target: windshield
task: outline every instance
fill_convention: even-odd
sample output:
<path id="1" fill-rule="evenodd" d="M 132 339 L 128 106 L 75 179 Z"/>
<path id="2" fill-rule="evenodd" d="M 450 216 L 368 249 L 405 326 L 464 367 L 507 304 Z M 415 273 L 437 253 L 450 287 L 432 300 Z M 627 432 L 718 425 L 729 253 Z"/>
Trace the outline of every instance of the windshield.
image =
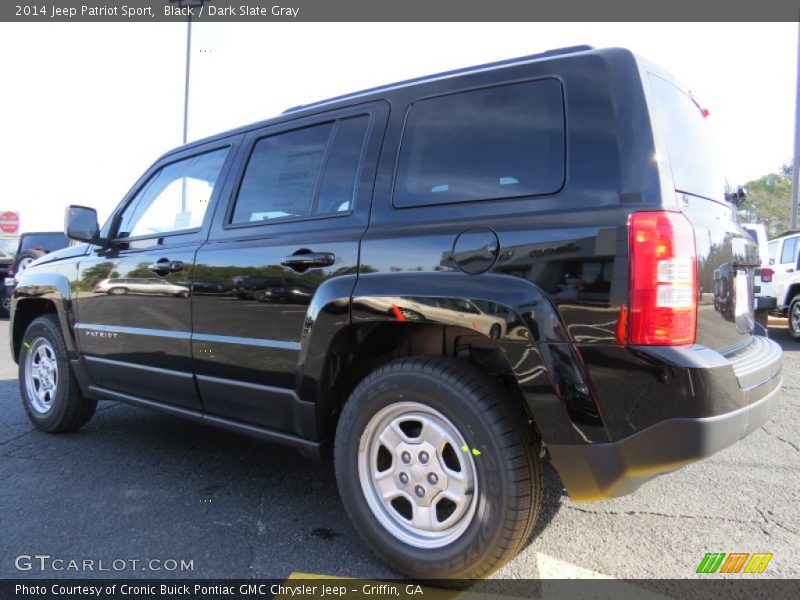
<path id="1" fill-rule="evenodd" d="M 15 255 L 18 243 L 18 239 L 3 238 L 5 239 L 0 239 L 0 257 L 12 257 Z"/>
<path id="2" fill-rule="evenodd" d="M 714 144 L 702 109 L 690 96 L 674 85 L 652 73 L 650 77 L 656 100 L 656 113 L 661 133 L 665 136 L 667 145 L 675 190 L 723 202 L 725 199 L 726 181 L 717 156 L 717 150 Z"/>

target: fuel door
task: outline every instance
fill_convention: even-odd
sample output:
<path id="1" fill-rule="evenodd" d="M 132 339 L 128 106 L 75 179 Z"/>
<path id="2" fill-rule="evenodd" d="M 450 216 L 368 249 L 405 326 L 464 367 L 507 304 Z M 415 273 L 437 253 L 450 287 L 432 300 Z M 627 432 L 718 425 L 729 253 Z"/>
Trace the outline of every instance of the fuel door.
<path id="1" fill-rule="evenodd" d="M 461 232 L 457 237 L 453 246 L 453 260 L 456 266 L 463 272 L 474 275 L 487 272 L 493 267 L 499 254 L 499 241 L 496 233 L 491 229 L 484 227 L 477 227 Z"/>

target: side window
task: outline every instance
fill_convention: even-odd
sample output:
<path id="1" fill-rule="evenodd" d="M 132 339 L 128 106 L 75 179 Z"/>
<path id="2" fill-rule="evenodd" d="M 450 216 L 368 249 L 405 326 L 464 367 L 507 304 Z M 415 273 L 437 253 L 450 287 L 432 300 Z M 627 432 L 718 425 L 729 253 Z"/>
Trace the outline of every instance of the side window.
<path id="1" fill-rule="evenodd" d="M 260 139 L 254 146 L 243 176 L 231 219 L 231 224 L 238 224 L 350 212 L 352 208 L 356 180 L 369 119 L 364 115 L 277 134 Z"/>
<path id="2" fill-rule="evenodd" d="M 122 215 L 117 237 L 122 238 L 155 235 L 197 228 L 201 226 L 215 186 L 229 151 L 227 147 L 172 163 L 161 168 L 155 174 L 128 205 Z"/>
<path id="3" fill-rule="evenodd" d="M 778 241 L 768 243 L 769 260 L 769 264 L 771 265 L 775 264 L 775 260 L 776 256 Z"/>
<path id="4" fill-rule="evenodd" d="M 796 255 L 796 246 L 798 238 L 789 238 L 784 240 L 781 255 L 781 263 L 794 263 Z"/>
<path id="5" fill-rule="evenodd" d="M 499 86 L 426 99 L 415 102 L 409 110 L 399 153 L 393 200 L 394 207 L 409 207 L 555 193 L 562 187 L 565 175 L 565 134 L 562 84 L 554 78 L 536 81 Z"/>

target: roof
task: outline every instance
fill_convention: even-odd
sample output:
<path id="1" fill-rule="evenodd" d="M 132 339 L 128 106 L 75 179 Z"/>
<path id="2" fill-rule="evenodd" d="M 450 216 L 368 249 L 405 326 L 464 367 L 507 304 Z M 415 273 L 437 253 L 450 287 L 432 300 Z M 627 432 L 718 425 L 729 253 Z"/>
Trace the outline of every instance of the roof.
<path id="1" fill-rule="evenodd" d="M 287 114 L 327 104 L 361 96 L 400 88 L 411 85 L 448 77 L 529 62 L 552 57 L 594 50 L 593 46 L 586 45 L 573 46 L 549 50 L 541 53 L 497 61 L 410 79 L 388 84 L 334 97 L 304 105 L 299 105 L 286 110 L 281 114 Z"/>
<path id="2" fill-rule="evenodd" d="M 541 53 L 497 61 L 410 79 L 384 85 L 289 108 L 276 117 L 253 123 L 191 142 L 168 151 L 161 158 L 168 156 L 174 153 L 213 141 L 248 132 L 274 122 L 279 117 L 289 118 L 295 113 L 368 95 L 377 94 L 384 91 L 394 90 L 408 86 L 437 80 L 458 75 L 473 73 L 527 63 L 550 58 L 595 50 L 594 46 L 584 45 L 573 46 L 549 50 Z"/>

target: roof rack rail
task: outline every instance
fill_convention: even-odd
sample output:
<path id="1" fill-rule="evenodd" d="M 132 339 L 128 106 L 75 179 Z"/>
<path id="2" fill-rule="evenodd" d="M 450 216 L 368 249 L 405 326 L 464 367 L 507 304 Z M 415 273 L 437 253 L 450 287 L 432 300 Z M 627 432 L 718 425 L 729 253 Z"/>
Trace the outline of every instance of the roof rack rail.
<path id="1" fill-rule="evenodd" d="M 549 50 L 541 53 L 497 61 L 443 72 L 414 78 L 371 88 L 352 93 L 346 94 L 315 102 L 294 106 L 284 110 L 282 114 L 286 114 L 339 100 L 343 100 L 347 98 L 419 82 L 440 77 L 449 76 L 484 69 L 497 67 L 534 60 L 594 50 L 594 46 L 586 45 L 577 45 Z"/>

